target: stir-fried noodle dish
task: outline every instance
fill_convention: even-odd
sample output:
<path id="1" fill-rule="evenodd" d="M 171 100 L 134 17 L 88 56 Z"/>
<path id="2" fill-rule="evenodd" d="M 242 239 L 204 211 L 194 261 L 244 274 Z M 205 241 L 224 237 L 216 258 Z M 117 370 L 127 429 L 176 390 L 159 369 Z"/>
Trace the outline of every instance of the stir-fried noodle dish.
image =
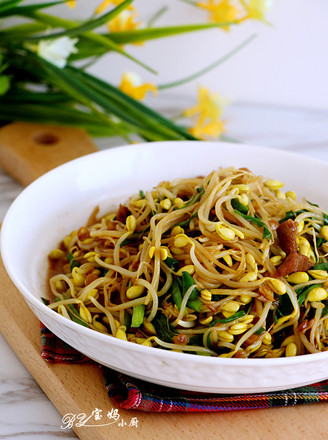
<path id="1" fill-rule="evenodd" d="M 293 191 L 282 192 L 283 183 L 254 174 L 246 168 L 221 168 L 205 177 L 185 178 L 162 182 L 149 192 L 140 191 L 114 212 L 99 217 L 97 209 L 91 214 L 88 224 L 71 233 L 49 255 L 49 286 L 54 301 L 44 300 L 50 308 L 67 318 L 106 335 L 142 345 L 198 355 L 243 358 L 272 358 L 320 352 L 328 349 L 328 214 L 310 201 L 298 201 Z"/>

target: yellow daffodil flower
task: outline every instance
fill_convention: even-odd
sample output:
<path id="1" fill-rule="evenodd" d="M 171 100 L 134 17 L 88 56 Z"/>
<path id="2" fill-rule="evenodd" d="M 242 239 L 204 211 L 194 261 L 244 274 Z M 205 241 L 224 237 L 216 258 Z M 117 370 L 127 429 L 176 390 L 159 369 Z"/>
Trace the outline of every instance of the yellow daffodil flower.
<path id="1" fill-rule="evenodd" d="M 207 0 L 207 2 L 197 2 L 197 6 L 201 8 L 206 9 L 210 14 L 209 18 L 211 22 L 220 23 L 238 21 L 241 16 L 241 11 L 237 8 L 232 0 Z M 225 26 L 225 27 L 221 29 L 229 30 L 229 26 Z"/>
<path id="2" fill-rule="evenodd" d="M 132 30 L 136 29 L 141 23 L 135 21 L 136 15 L 137 15 L 135 11 L 130 11 L 126 9 L 125 9 L 108 23 L 107 25 L 108 29 L 112 32 L 118 32 Z"/>
<path id="3" fill-rule="evenodd" d="M 205 139 L 208 138 L 216 138 L 221 135 L 224 130 L 224 123 L 221 119 L 224 103 L 217 93 L 210 93 L 208 89 L 204 87 L 200 87 L 198 91 L 198 104 L 195 106 L 184 111 L 183 115 L 186 117 L 196 117 L 196 122 L 189 130 L 190 133 L 196 137 Z"/>
<path id="4" fill-rule="evenodd" d="M 72 9 L 76 7 L 76 0 L 69 0 L 71 1 L 67 1 L 66 4 L 68 7 Z"/>
<path id="5" fill-rule="evenodd" d="M 142 84 L 139 76 L 131 73 L 124 73 L 122 77 L 121 82 L 119 86 L 119 89 L 128 95 L 137 100 L 141 100 L 145 98 L 147 92 L 151 92 L 156 95 L 159 92 L 156 86 L 150 83 L 146 83 Z"/>
<path id="6" fill-rule="evenodd" d="M 95 14 L 100 14 L 105 11 L 106 8 L 111 5 L 118 6 L 124 1 L 122 0 L 103 0 L 95 10 Z M 132 5 L 130 5 L 126 8 L 131 10 L 134 9 Z"/>
<path id="7" fill-rule="evenodd" d="M 259 20 L 265 20 L 265 15 L 272 5 L 272 1 L 270 0 L 250 0 L 247 2 L 243 0 L 241 0 L 241 2 L 245 9 L 247 16 L 244 18 L 247 18 Z"/>
<path id="8" fill-rule="evenodd" d="M 200 124 L 198 121 L 195 126 L 190 128 L 189 131 L 194 137 L 201 139 L 214 138 L 218 138 L 224 131 L 224 122 L 222 121 L 212 121 L 212 122 L 205 124 L 207 123 Z"/>
<path id="9" fill-rule="evenodd" d="M 239 0 L 239 2 L 236 0 L 205 0 L 196 2 L 198 7 L 202 8 L 208 11 L 210 15 L 209 14 L 210 21 L 217 23 L 232 22 L 240 23 L 248 19 L 254 19 L 264 21 L 265 19 L 265 15 L 270 8 L 273 0 Z M 229 30 L 229 26 L 227 25 L 221 29 Z"/>

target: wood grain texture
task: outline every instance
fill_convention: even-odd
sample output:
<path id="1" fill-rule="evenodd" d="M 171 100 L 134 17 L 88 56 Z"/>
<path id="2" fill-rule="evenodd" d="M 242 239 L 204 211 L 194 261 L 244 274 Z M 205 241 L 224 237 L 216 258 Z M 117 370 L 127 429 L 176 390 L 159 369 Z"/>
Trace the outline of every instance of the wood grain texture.
<path id="1" fill-rule="evenodd" d="M 22 184 L 27 185 L 46 172 L 64 163 L 81 156 L 97 151 L 97 148 L 91 139 L 84 130 L 70 127 L 58 127 L 49 125 L 18 122 L 14 122 L 3 127 L 0 131 L 0 167 Z"/>

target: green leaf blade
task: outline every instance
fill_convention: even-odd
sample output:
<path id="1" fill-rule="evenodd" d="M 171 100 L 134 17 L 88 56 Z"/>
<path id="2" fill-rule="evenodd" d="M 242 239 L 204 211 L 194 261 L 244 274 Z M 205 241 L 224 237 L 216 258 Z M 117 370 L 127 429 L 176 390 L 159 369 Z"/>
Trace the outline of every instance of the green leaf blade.
<path id="1" fill-rule="evenodd" d="M 224 27 L 228 25 L 237 24 L 234 22 L 227 23 L 205 23 L 188 25 L 172 26 L 157 28 L 135 29 L 135 30 L 120 32 L 112 32 L 102 35 L 109 37 L 110 39 L 118 44 L 136 43 L 161 38 L 168 37 L 191 32 L 207 30 L 215 28 L 220 28 Z"/>

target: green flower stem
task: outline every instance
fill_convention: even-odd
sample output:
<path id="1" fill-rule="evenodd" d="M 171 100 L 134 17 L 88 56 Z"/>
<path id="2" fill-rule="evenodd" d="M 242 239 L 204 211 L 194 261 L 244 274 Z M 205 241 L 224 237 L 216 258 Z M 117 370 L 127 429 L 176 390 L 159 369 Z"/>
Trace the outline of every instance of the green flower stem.
<path id="1" fill-rule="evenodd" d="M 128 6 L 131 4 L 133 0 L 125 0 L 118 6 L 114 9 L 108 12 L 97 18 L 92 19 L 85 22 L 81 24 L 76 24 L 74 21 L 74 25 L 69 28 L 65 27 L 65 31 L 56 32 L 51 34 L 36 36 L 32 36 L 29 38 L 30 40 L 51 39 L 58 38 L 62 36 L 68 36 L 70 37 L 77 36 L 82 33 L 88 32 L 105 24 L 114 18 L 120 13 Z"/>
<path id="2" fill-rule="evenodd" d="M 113 33 L 109 33 L 101 34 L 102 37 L 118 44 L 130 44 L 172 36 L 185 33 L 210 29 L 225 26 L 232 23 L 212 24 L 202 24 L 186 26 L 187 25 L 157 28 L 137 29 L 136 30 Z M 84 38 L 82 34 L 76 47 L 78 48 L 78 53 L 71 55 L 70 60 L 78 60 L 86 57 L 90 52 L 94 55 L 100 56 L 106 53 L 106 49 L 98 44 L 89 40 Z"/>
<path id="3" fill-rule="evenodd" d="M 151 28 L 159 18 L 167 12 L 169 8 L 167 6 L 163 6 L 160 10 L 156 12 L 154 16 L 148 21 L 147 26 L 149 28 Z"/>
<path id="4" fill-rule="evenodd" d="M 66 94 L 58 92 L 36 92 L 23 89 L 16 88 L 12 88 L 9 95 L 3 99 L 8 99 L 12 103 L 44 103 L 51 104 L 56 103 L 73 102 Z"/>
<path id="5" fill-rule="evenodd" d="M 24 0 L 3 0 L 0 5 L 0 15 L 1 15 L 7 11 L 12 9 L 13 8 L 18 4 Z"/>
<path id="6" fill-rule="evenodd" d="M 37 82 L 39 78 L 42 82 L 46 78 L 47 83 L 53 87 L 58 88 L 72 100 L 74 100 L 88 108 L 99 117 L 103 124 L 108 124 L 117 135 L 127 139 L 127 132 L 136 132 L 147 140 L 180 139 L 196 139 L 183 129 L 175 125 L 147 107 L 129 97 L 120 91 L 115 87 L 79 70 L 72 67 L 68 67 L 64 69 L 60 69 L 32 53 L 29 54 L 29 63 L 24 62 L 24 57 L 16 53 L 13 59 L 13 64 L 16 68 L 15 73 L 16 78 L 27 78 L 32 74 L 31 80 Z M 111 114 L 120 118 L 124 123 L 127 129 L 113 122 L 109 116 Z"/>
<path id="7" fill-rule="evenodd" d="M 140 119 L 140 121 L 146 121 L 155 127 L 153 128 L 160 127 L 162 131 L 166 128 L 171 130 L 165 133 L 174 139 L 190 139 L 195 140 L 195 138 L 182 128 L 175 125 L 170 121 L 139 102 L 134 100 L 116 88 L 86 73 L 72 67 L 68 67 L 71 71 L 75 71 L 76 75 L 80 78 L 84 78 L 88 86 L 92 85 L 92 87 L 104 96 L 111 102 L 114 102 L 123 109 L 124 113 L 127 112 L 131 115 Z"/>
<path id="8" fill-rule="evenodd" d="M 45 31 L 48 27 L 44 24 L 40 23 L 25 23 L 27 24 L 18 25 L 8 28 L 3 29 L 0 33 L 0 41 L 3 43 L 11 42 L 17 39 L 21 40 L 25 40 L 26 36 L 30 35 L 32 33 Z"/>
<path id="9" fill-rule="evenodd" d="M 112 114 L 118 117 L 142 136 L 150 140 L 179 139 L 194 138 L 182 129 L 167 120 L 156 113 L 149 110 L 142 113 L 140 109 L 148 109 L 148 108 L 133 100 L 114 87 L 97 79 L 92 76 L 71 67 L 60 69 L 32 53 L 30 58 L 43 73 L 47 77 L 50 84 L 57 87 L 82 104 L 98 114 L 102 121 L 108 120 L 108 114 Z M 122 132 L 111 120 L 112 128 L 117 130 L 117 135 L 126 136 L 126 132 Z"/>
<path id="10" fill-rule="evenodd" d="M 20 15 L 37 10 L 47 8 L 61 4 L 66 3 L 66 1 L 65 0 L 61 0 L 52 2 L 37 4 L 33 4 L 22 6 L 16 6 L 19 3 L 23 3 L 21 2 L 25 0 L 18 0 L 20 1 L 15 1 L 15 6 L 11 7 L 9 10 L 7 7 L 7 10 L 1 11 L 1 7 L 0 10 L 0 16 L 4 18 L 9 16 Z"/>
<path id="11" fill-rule="evenodd" d="M 156 74 L 157 72 L 153 69 L 131 55 L 125 51 L 118 45 L 109 38 L 102 36 L 104 35 L 99 34 L 89 31 L 84 32 L 80 31 L 80 35 L 81 35 L 88 40 L 92 41 L 95 45 L 99 47 L 99 45 L 105 49 L 104 52 L 105 53 L 111 50 L 119 53 L 130 59 L 149 71 Z M 75 30 L 78 25 L 76 22 L 58 17 L 57 17 L 39 12 L 34 12 L 26 14 L 21 14 L 29 18 L 33 18 L 49 26 L 54 27 L 60 27 L 66 29 L 66 32 L 63 32 L 62 35 L 67 35 L 68 31 Z M 91 51 L 84 57 L 89 57 L 95 54 Z M 25 37 L 23 40 L 26 41 Z"/>
<path id="12" fill-rule="evenodd" d="M 180 0 L 181 2 L 191 5 L 191 6 L 198 7 L 197 2 L 194 0 Z"/>
<path id="13" fill-rule="evenodd" d="M 256 38 L 257 34 L 253 34 L 243 42 L 231 51 L 208 66 L 196 72 L 195 73 L 184 78 L 176 81 L 164 84 L 158 85 L 158 89 L 162 90 L 182 85 L 194 80 L 202 76 L 227 61 L 245 47 Z"/>
<path id="14" fill-rule="evenodd" d="M 98 58 L 108 53 L 117 52 L 150 71 L 156 73 L 153 69 L 126 52 L 122 46 L 186 33 L 229 26 L 238 22 L 188 24 L 179 26 L 153 27 L 155 21 L 166 11 L 167 7 L 162 8 L 152 18 L 145 29 L 136 29 L 129 31 L 100 33 L 98 29 L 131 5 L 133 0 L 125 0 L 104 14 L 94 14 L 84 21 L 72 20 L 47 14 L 42 10 L 65 2 L 65 0 L 41 0 L 32 4 L 23 0 L 0 0 L 0 17 L 1 21 L 0 40 L 0 96 L 0 126 L 15 120 L 33 121 L 63 125 L 82 127 L 94 136 L 120 136 L 130 143 L 130 136 L 138 136 L 148 141 L 169 140 L 198 140 L 182 126 L 176 124 L 173 119 L 168 119 L 145 105 L 122 92 L 118 87 L 97 78 L 84 70 Z M 56 39 L 61 37 L 77 38 L 77 53 L 72 53 L 68 59 L 66 67 L 61 68 L 37 55 L 40 41 Z M 249 43 L 255 37 L 251 35 L 249 39 L 210 65 L 177 81 L 159 85 L 160 89 L 177 86 L 196 79 L 223 63 Z M 12 24 L 11 17 L 28 19 L 22 24 Z M 73 61 L 81 61 L 78 69 L 72 65 Z M 221 140 L 231 140 L 222 135 Z M 197 4 L 190 0 L 189 4 Z"/>
<path id="15" fill-rule="evenodd" d="M 68 68 L 66 73 L 71 74 L 71 78 L 76 87 L 85 93 L 88 98 L 102 107 L 104 110 L 114 114 L 121 119 L 134 126 L 141 132 L 147 128 L 143 126 L 146 122 L 156 130 L 161 132 L 161 127 L 154 124 L 149 120 L 145 119 L 144 114 L 140 120 L 132 109 L 122 105 L 116 98 L 115 94 L 108 94 L 108 86 L 104 91 L 104 89 L 96 86 L 92 78 L 84 75 L 77 69 Z M 66 76 L 67 81 L 68 76 Z"/>
<path id="16" fill-rule="evenodd" d="M 62 106 L 58 104 L 53 108 L 46 104 L 32 104 L 28 103 L 20 104 L 15 103 L 9 100 L 1 100 L 0 105 L 0 121 L 16 120 L 17 121 L 23 120 L 29 122 L 36 122 L 41 120 L 45 123 L 82 127 L 94 135 L 109 136 L 119 135 L 119 133 L 108 124 L 101 123 L 98 116 L 93 114 L 80 111 L 71 107 Z M 125 130 L 127 135 L 129 129 L 122 124 L 121 123 L 121 128 Z M 12 107 L 13 103 L 15 108 Z"/>
<path id="17" fill-rule="evenodd" d="M 97 101 L 92 93 L 74 80 L 66 73 L 66 69 L 59 69 L 41 59 L 39 59 L 41 65 L 46 73 L 50 81 L 56 86 L 67 93 L 71 97 L 87 107 L 98 116 L 100 120 L 107 124 L 115 131 L 117 135 L 122 136 L 124 139 L 129 140 L 126 135 L 126 131 L 122 129 L 119 125 L 115 123 L 102 111 L 98 108 L 97 104 L 100 105 Z"/>
<path id="18" fill-rule="evenodd" d="M 205 23 L 188 25 L 172 26 L 157 28 L 135 29 L 135 30 L 120 32 L 113 32 L 106 34 L 101 34 L 109 38 L 114 42 L 118 44 L 124 44 L 140 42 L 166 37 L 192 32 L 224 27 L 233 25 L 237 24 L 236 20 L 231 22 L 215 23 Z"/>

